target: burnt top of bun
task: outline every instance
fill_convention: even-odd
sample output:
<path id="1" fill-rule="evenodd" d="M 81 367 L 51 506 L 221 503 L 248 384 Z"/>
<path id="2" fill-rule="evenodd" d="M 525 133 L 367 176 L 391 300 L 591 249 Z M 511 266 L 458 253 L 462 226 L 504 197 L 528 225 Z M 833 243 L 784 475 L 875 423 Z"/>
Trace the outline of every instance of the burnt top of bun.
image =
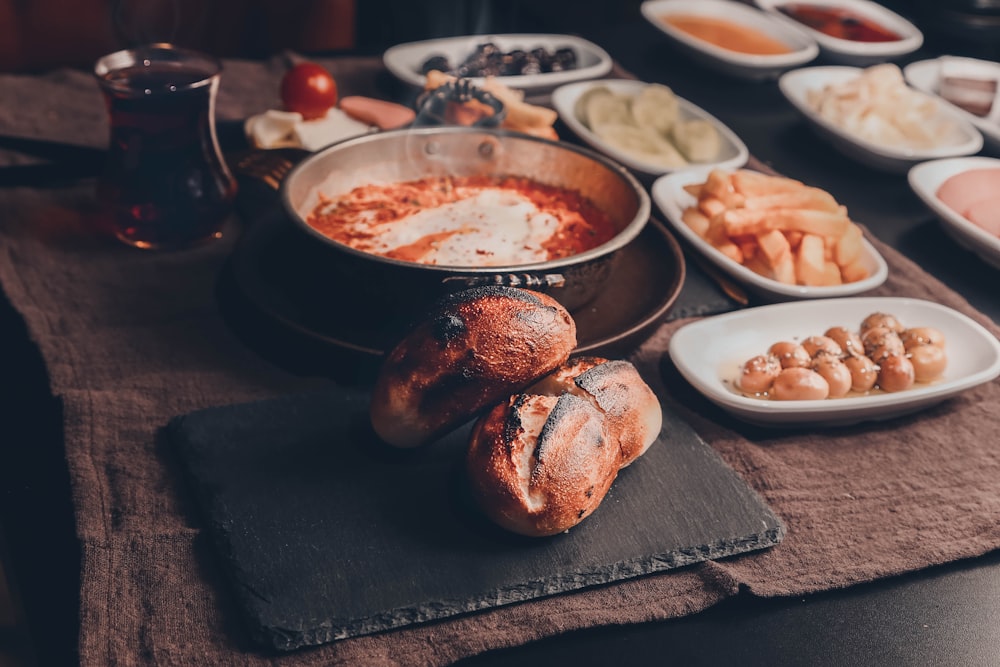
<path id="1" fill-rule="evenodd" d="M 484 285 L 444 295 L 435 305 L 439 308 L 444 309 L 483 298 L 496 297 L 510 298 L 537 305 L 543 305 L 536 293 L 520 288 L 501 285 Z"/>
<path id="2" fill-rule="evenodd" d="M 431 327 L 434 338 L 441 342 L 446 342 L 460 336 L 466 332 L 466 325 L 463 319 L 453 314 L 445 313 L 433 320 Z"/>

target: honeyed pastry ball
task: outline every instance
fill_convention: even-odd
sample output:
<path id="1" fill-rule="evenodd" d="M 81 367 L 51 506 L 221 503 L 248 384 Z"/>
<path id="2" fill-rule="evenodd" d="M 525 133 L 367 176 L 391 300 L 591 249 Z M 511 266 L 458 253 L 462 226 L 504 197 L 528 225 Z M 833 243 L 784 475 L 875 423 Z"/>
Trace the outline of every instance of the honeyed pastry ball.
<path id="1" fill-rule="evenodd" d="M 914 367 L 909 358 L 902 354 L 885 357 L 878 362 L 879 369 L 877 385 L 885 392 L 896 392 L 908 389 L 914 384 L 915 378 Z"/>
<path id="2" fill-rule="evenodd" d="M 782 368 L 801 367 L 807 367 L 810 363 L 811 357 L 805 348 L 800 344 L 788 341 L 781 341 L 775 343 L 769 348 L 768 353 L 776 357 L 779 361 Z"/>
<path id="3" fill-rule="evenodd" d="M 899 334 L 903 332 L 905 328 L 894 315 L 886 313 L 877 312 L 869 315 L 862 322 L 860 327 L 862 338 L 867 330 L 878 327 L 885 327 Z"/>
<path id="4" fill-rule="evenodd" d="M 783 369 L 772 385 L 771 396 L 777 400 L 816 400 L 828 398 L 830 391 L 829 383 L 818 373 L 808 368 L 797 367 Z"/>

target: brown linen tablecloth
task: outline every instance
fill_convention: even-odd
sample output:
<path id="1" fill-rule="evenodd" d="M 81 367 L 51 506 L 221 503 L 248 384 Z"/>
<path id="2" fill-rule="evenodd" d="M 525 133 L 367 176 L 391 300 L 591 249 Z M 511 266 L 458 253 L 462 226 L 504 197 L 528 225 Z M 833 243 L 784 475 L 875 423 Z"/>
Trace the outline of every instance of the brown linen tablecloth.
<path id="1" fill-rule="evenodd" d="M 1000 382 L 986 384 L 920 413 L 885 422 L 832 430 L 771 431 L 739 424 L 709 405 L 676 376 L 664 353 L 670 336 L 683 322 L 665 323 L 633 357 L 644 374 L 663 372 L 681 411 L 713 448 L 764 497 L 788 528 L 784 542 L 773 549 L 595 589 L 496 609 L 447 621 L 349 640 L 286 655 L 262 654 L 248 641 L 172 458 L 157 434 L 172 417 L 200 408 L 280 395 L 321 385 L 324 380 L 296 377 L 258 358 L 222 323 L 213 294 L 215 281 L 236 233 L 213 245 L 187 252 L 154 254 L 136 251 L 89 235 L 86 222 L 94 206 L 91 181 L 46 189 L 0 188 L 0 285 L 25 322 L 48 367 L 52 392 L 64 405 L 65 446 L 82 554 L 80 655 L 85 665 L 154 663 L 231 665 L 436 664 L 578 628 L 671 618 L 699 611 L 742 589 L 761 596 L 797 595 L 841 587 L 981 554 L 1000 547 L 1000 445 L 995 443 Z M 44 77 L 1 77 L 6 101 L 0 111 L 0 131 L 102 147 L 106 133 L 101 99 L 87 73 L 60 71 Z M 273 105 L 280 66 L 228 61 L 218 109 L 222 118 L 240 118 Z M 890 264 L 890 280 L 874 294 L 928 298 L 964 312 L 998 335 L 998 327 L 898 253 L 875 242 Z M 330 62 L 343 91 L 366 94 L 381 69 L 375 59 Z M 28 161 L 23 156 L 0 154 L 6 164 Z"/>

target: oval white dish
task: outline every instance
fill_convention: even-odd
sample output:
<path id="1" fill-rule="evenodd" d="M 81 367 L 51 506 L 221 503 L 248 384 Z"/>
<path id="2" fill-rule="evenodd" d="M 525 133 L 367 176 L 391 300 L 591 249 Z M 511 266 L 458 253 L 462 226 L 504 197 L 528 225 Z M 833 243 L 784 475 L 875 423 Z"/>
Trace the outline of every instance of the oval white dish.
<path id="1" fill-rule="evenodd" d="M 975 168 L 994 168 L 1000 170 L 1000 159 L 981 157 L 952 158 L 926 162 L 916 166 L 908 172 L 908 181 L 911 187 L 918 196 L 942 221 L 944 230 L 960 245 L 968 249 L 993 266 L 1000 269 L 1000 237 L 995 236 L 970 221 L 940 200 L 936 194 L 941 185 L 951 176 Z"/>
<path id="2" fill-rule="evenodd" d="M 696 203 L 695 198 L 684 190 L 684 186 L 705 181 L 707 170 L 692 170 L 660 176 L 653 184 L 651 192 L 653 199 L 673 229 L 709 261 L 757 295 L 768 301 L 780 301 L 842 297 L 860 294 L 880 286 L 888 276 L 888 267 L 884 259 L 866 238 L 863 242 L 864 254 L 864 265 L 869 274 L 867 278 L 859 281 L 833 286 L 806 286 L 783 283 L 761 275 L 736 262 L 725 255 L 691 229 L 682 219 L 684 209 Z"/>
<path id="3" fill-rule="evenodd" d="M 773 79 L 785 71 L 808 63 L 819 54 L 819 46 L 804 30 L 779 19 L 769 13 L 744 3 L 727 0 L 645 0 L 639 7 L 645 19 L 705 65 L 734 76 L 749 79 Z M 693 14 L 731 21 L 762 32 L 788 45 L 792 52 L 786 54 L 760 55 L 742 53 L 717 46 L 675 28 L 662 19 L 669 14 Z"/>
<path id="4" fill-rule="evenodd" d="M 816 3 L 824 7 L 844 9 L 875 22 L 881 26 L 895 32 L 902 39 L 888 42 L 862 42 L 835 37 L 814 29 L 780 12 L 779 7 L 786 4 L 794 4 L 797 0 L 754 0 L 757 5 L 791 24 L 804 30 L 817 42 L 822 53 L 828 61 L 853 65 L 863 65 L 890 60 L 913 52 L 923 44 L 923 34 L 914 24 L 881 4 L 867 0 L 826 0 Z"/>
<path id="5" fill-rule="evenodd" d="M 457 66 L 482 43 L 491 42 L 505 52 L 517 49 L 528 51 L 540 47 L 552 51 L 564 47 L 573 49 L 577 57 L 577 67 L 568 70 L 525 75 L 497 76 L 496 80 L 510 87 L 534 93 L 546 91 L 567 83 L 605 76 L 612 69 L 612 60 L 609 54 L 597 45 L 587 40 L 572 35 L 520 33 L 516 34 L 474 35 L 425 40 L 395 45 L 384 52 L 383 61 L 387 69 L 401 81 L 416 87 L 424 87 L 425 75 L 421 73 L 422 64 L 431 56 L 442 55 L 448 58 L 452 66 Z M 469 77 L 470 81 L 480 85 L 483 81 L 482 77 Z"/>
<path id="6" fill-rule="evenodd" d="M 608 143 L 586 126 L 577 116 L 575 108 L 577 102 L 583 94 L 594 87 L 605 86 L 615 94 L 630 95 L 635 94 L 648 84 L 641 81 L 625 79 L 604 79 L 595 81 L 578 82 L 559 87 L 552 94 L 552 104 L 568 128 L 589 145 L 633 170 L 655 175 L 692 168 L 713 167 L 733 169 L 743 166 L 749 158 L 749 152 L 743 141 L 730 129 L 716 118 L 701 108 L 678 96 L 680 116 L 683 120 L 707 120 L 714 126 L 720 137 L 720 149 L 715 160 L 708 162 L 699 162 L 672 169 L 649 163 Z"/>
<path id="7" fill-rule="evenodd" d="M 668 353 L 683 377 L 712 402 L 739 418 L 752 423 L 779 426 L 804 425 L 820 427 L 891 418 L 930 406 L 977 385 L 991 381 L 1000 375 L 1000 341 L 977 322 L 950 308 L 924 300 L 890 297 L 858 297 L 845 299 L 818 300 L 762 306 L 707 318 L 682 327 L 671 338 Z M 782 340 L 800 340 L 810 335 L 821 334 L 832 325 L 857 328 L 863 318 L 874 312 L 892 313 L 906 326 L 928 326 L 938 328 L 945 336 L 948 361 L 944 375 L 940 380 L 895 393 L 879 393 L 824 400 L 778 401 L 745 396 L 733 388 L 742 363 L 756 355 L 765 352 L 772 343 Z"/>
<path id="8" fill-rule="evenodd" d="M 934 159 L 974 154 L 982 148 L 983 138 L 977 129 L 957 110 L 934 97 L 928 98 L 937 105 L 936 118 L 951 123 L 953 127 L 953 136 L 947 138 L 941 145 L 925 149 L 901 148 L 881 145 L 857 136 L 824 118 L 809 104 L 808 97 L 811 91 L 819 91 L 830 85 L 838 85 L 857 79 L 863 72 L 862 68 L 846 66 L 818 66 L 795 70 L 782 75 L 778 82 L 781 92 L 819 134 L 830 142 L 833 147 L 847 156 L 880 170 L 901 173 L 920 162 Z M 914 90 L 915 95 L 927 95 L 919 91 Z"/>
<path id="9" fill-rule="evenodd" d="M 909 84 L 915 88 L 929 94 L 938 95 L 939 91 L 941 60 L 937 59 L 928 59 L 910 63 L 903 68 L 904 76 Z M 992 150 L 1000 150 L 1000 123 L 955 107 L 957 111 L 964 115 L 983 135 Z M 976 59 L 969 59 L 985 67 L 994 69 L 998 80 L 1000 80 L 1000 63 Z M 942 98 L 943 103 L 952 104 Z"/>

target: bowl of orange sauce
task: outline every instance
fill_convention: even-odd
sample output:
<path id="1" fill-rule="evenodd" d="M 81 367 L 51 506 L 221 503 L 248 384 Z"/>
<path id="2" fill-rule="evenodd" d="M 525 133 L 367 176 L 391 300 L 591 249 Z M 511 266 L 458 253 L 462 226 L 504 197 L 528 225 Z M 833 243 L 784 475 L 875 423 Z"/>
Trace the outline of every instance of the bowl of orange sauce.
<path id="1" fill-rule="evenodd" d="M 819 54 L 818 43 L 802 29 L 781 20 L 770 13 L 744 3 L 730 0 L 645 0 L 640 7 L 643 17 L 704 65 L 734 76 L 751 79 L 773 79 L 785 71 L 808 63 Z"/>

